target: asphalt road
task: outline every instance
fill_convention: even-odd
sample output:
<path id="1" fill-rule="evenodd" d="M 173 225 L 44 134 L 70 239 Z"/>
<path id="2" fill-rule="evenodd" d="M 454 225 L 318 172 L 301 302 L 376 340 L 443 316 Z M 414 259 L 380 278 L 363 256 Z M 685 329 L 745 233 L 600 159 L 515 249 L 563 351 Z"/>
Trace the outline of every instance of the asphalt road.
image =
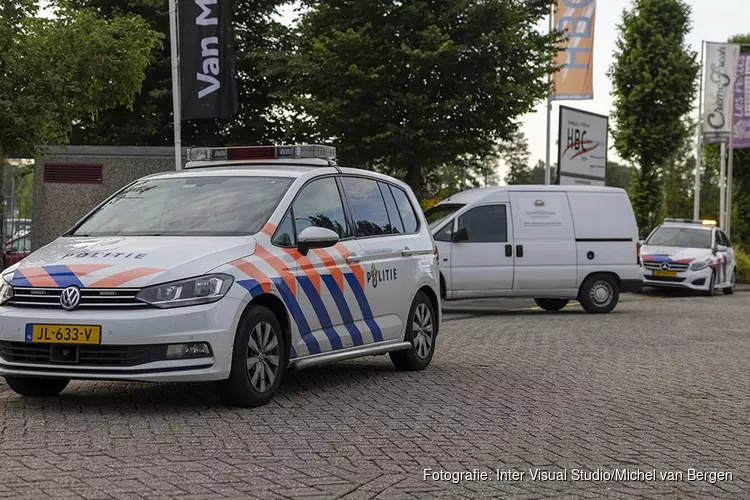
<path id="1" fill-rule="evenodd" d="M 650 294 L 627 296 L 609 316 L 588 315 L 575 305 L 555 314 L 528 309 L 530 302 L 450 303 L 433 364 L 423 373 L 398 373 L 384 355 L 295 373 L 286 379 L 277 398 L 265 408 L 244 410 L 222 407 L 208 384 L 162 385 L 81 382 L 72 384 L 60 397 L 38 400 L 21 399 L 0 383 L 0 497 L 118 499 L 159 498 L 199 499 L 228 498 L 507 498 L 750 498 L 750 333 L 747 326 L 750 292 L 706 298 L 674 293 L 665 298 Z M 580 478 L 580 470 L 604 474 L 615 469 L 645 476 L 622 479 Z M 459 481 L 425 479 L 425 471 L 474 474 Z M 689 477 L 690 469 L 700 472 L 731 472 L 731 479 Z M 536 470 L 568 474 L 564 481 L 530 477 Z M 683 477 L 661 478 L 667 473 L 682 473 Z"/>

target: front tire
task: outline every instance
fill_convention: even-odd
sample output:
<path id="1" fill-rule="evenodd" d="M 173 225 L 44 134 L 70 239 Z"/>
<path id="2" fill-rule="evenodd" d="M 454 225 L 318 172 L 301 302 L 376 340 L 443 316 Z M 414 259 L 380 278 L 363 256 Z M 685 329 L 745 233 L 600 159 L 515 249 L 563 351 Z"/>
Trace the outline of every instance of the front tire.
<path id="1" fill-rule="evenodd" d="M 261 306 L 252 306 L 240 323 L 235 339 L 230 377 L 226 380 L 220 383 L 220 392 L 223 400 L 229 405 L 243 407 L 257 407 L 267 404 L 273 397 L 281 383 L 287 364 L 286 348 L 281 328 L 276 317 L 268 308 Z"/>
<path id="2" fill-rule="evenodd" d="M 726 295 L 730 295 L 734 294 L 736 287 L 736 268 L 733 272 L 730 284 L 731 285 L 723 289 L 723 293 Z"/>
<path id="3" fill-rule="evenodd" d="M 703 295 L 707 297 L 712 297 L 715 295 L 716 287 L 716 272 L 714 271 L 713 270 L 710 279 L 708 290 L 704 291 L 703 290 Z"/>
<path id="4" fill-rule="evenodd" d="M 534 300 L 538 307 L 542 308 L 546 311 L 559 311 L 565 307 L 569 303 L 569 299 L 551 298 L 535 298 Z"/>
<path id="5" fill-rule="evenodd" d="M 598 314 L 609 313 L 614 309 L 619 300 L 619 287 L 616 280 L 611 276 L 603 274 L 589 276 L 584 282 L 579 291 L 579 301 L 584 309 L 589 313 Z"/>
<path id="6" fill-rule="evenodd" d="M 410 310 L 407 322 L 406 341 L 412 342 L 412 347 L 407 350 L 393 352 L 389 354 L 394 365 L 399 369 L 409 371 L 417 371 L 425 369 L 430 363 L 433 356 L 438 329 L 437 318 L 432 304 L 427 296 L 421 290 L 415 297 Z"/>
<path id="7" fill-rule="evenodd" d="M 31 397 L 47 397 L 56 396 L 66 388 L 70 381 L 69 379 L 37 378 L 33 377 L 13 376 L 6 376 L 5 379 L 7 384 L 13 391 L 22 396 Z"/>

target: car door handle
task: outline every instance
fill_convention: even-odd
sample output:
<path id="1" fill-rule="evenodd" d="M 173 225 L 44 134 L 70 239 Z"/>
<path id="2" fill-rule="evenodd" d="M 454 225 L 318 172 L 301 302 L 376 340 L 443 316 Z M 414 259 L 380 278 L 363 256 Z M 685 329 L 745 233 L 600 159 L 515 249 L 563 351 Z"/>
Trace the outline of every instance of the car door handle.
<path id="1" fill-rule="evenodd" d="M 350 254 L 350 255 L 346 257 L 347 264 L 348 263 L 357 263 L 361 262 L 362 258 L 362 257 L 357 254 Z"/>
<path id="2" fill-rule="evenodd" d="M 401 251 L 401 255 L 405 257 L 409 257 L 415 255 L 415 251 L 410 250 L 409 247 L 406 247 Z"/>
<path id="3" fill-rule="evenodd" d="M 524 257 L 523 256 L 523 245 L 516 245 L 516 256 L 520 258 Z"/>
<path id="4" fill-rule="evenodd" d="M 506 244 L 505 247 L 505 256 L 508 257 L 512 257 L 512 252 L 513 252 L 511 244 Z"/>

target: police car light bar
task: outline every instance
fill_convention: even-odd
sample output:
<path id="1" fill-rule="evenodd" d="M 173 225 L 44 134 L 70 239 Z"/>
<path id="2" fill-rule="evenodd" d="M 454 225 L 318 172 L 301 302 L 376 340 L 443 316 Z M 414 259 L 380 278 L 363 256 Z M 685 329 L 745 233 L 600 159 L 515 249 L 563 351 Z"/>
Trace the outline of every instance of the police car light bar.
<path id="1" fill-rule="evenodd" d="M 702 224 L 701 220 L 697 220 L 682 218 L 668 218 L 664 219 L 665 224 L 666 223 L 683 223 L 698 224 Z"/>
<path id="2" fill-rule="evenodd" d="M 336 156 L 336 149 L 330 146 L 316 145 L 288 145 L 286 146 L 258 146 L 215 148 L 192 148 L 188 150 L 188 161 L 197 161 L 260 160 L 314 158 L 329 160 L 334 160 Z"/>

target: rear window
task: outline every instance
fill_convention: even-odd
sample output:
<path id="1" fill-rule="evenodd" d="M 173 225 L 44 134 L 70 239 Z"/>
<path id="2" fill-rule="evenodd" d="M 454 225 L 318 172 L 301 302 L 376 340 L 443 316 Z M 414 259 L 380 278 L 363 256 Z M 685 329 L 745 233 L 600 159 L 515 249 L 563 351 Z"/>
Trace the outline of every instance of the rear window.
<path id="1" fill-rule="evenodd" d="M 711 230 L 695 228 L 660 226 L 649 238 L 646 242 L 647 245 L 656 246 L 665 246 L 695 248 L 711 248 Z"/>
<path id="2" fill-rule="evenodd" d="M 403 222 L 404 230 L 407 233 L 413 233 L 417 232 L 419 226 L 417 217 L 413 207 L 404 191 L 391 185 L 391 189 Z"/>
<path id="3" fill-rule="evenodd" d="M 207 177 L 198 176 L 140 180 L 122 190 L 77 227 L 70 236 L 239 236 L 256 234 L 266 222 L 293 180 L 289 178 L 243 176 L 231 177 L 227 176 Z"/>

